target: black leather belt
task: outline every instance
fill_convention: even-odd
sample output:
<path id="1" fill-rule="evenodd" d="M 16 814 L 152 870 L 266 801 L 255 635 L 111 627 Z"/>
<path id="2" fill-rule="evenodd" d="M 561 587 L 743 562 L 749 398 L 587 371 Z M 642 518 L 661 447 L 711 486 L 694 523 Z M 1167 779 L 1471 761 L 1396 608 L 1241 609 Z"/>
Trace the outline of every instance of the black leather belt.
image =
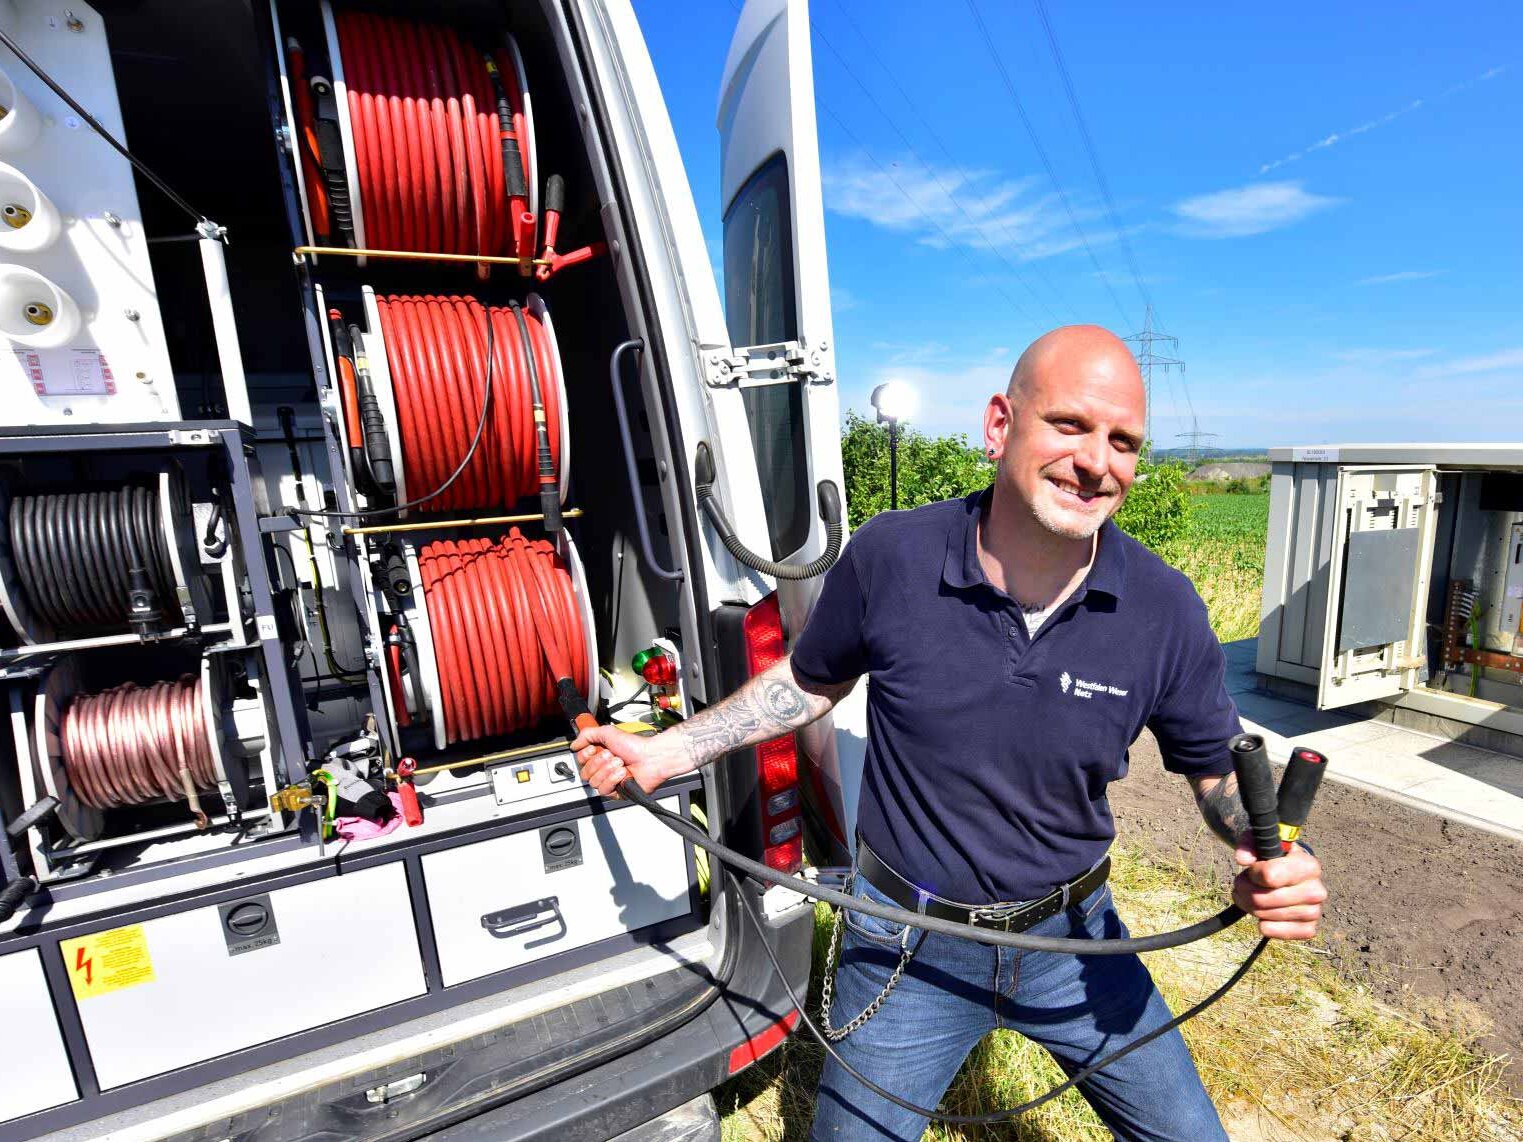
<path id="1" fill-rule="evenodd" d="M 858 872 L 878 890 L 903 908 L 946 920 L 1008 932 L 1021 932 L 1083 900 L 1106 882 L 1110 869 L 1110 858 L 1106 856 L 1093 868 L 1044 897 L 1019 906 L 1007 905 L 968 906 L 951 903 L 923 892 L 888 866 L 864 843 L 858 839 Z"/>

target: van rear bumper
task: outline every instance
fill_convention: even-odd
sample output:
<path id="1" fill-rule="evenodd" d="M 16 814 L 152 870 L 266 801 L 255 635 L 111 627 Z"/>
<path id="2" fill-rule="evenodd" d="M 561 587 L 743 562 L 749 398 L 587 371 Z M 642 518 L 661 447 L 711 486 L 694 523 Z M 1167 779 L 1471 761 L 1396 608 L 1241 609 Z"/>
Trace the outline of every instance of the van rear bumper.
<path id="1" fill-rule="evenodd" d="M 724 989 L 708 983 L 711 1000 L 701 1014 L 662 1036 L 565 1079 L 426 1135 L 433 1142 L 561 1142 L 565 1139 L 607 1139 L 645 1123 L 711 1090 L 730 1077 L 731 1052 L 795 1010 L 758 940 L 756 929 L 748 919 L 740 916 L 734 967 Z M 813 929 L 813 908 L 805 904 L 767 928 L 768 940 L 798 994 L 803 995 L 808 985 Z"/>

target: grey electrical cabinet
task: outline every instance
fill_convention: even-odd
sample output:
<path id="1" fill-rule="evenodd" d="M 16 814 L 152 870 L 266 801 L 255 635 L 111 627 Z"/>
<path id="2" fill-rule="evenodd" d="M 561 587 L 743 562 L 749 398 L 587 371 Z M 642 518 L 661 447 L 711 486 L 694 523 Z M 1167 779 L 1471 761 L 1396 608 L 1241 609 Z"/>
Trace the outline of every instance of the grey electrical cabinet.
<path id="1" fill-rule="evenodd" d="M 1477 726 L 1496 748 L 1523 751 L 1523 444 L 1404 444 L 1272 448 L 1271 500 L 1256 669 L 1268 679 L 1314 688 L 1319 709 L 1379 701 L 1453 724 L 1450 733 Z"/>

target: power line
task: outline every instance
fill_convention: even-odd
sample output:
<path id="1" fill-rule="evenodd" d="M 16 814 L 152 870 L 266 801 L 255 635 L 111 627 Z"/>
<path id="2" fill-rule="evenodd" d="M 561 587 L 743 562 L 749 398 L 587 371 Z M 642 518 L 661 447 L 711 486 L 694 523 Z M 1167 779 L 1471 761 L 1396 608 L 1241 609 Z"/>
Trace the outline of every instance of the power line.
<path id="1" fill-rule="evenodd" d="M 1182 375 L 1185 369 L 1185 362 L 1181 359 L 1156 353 L 1154 345 L 1165 344 L 1170 352 L 1178 352 L 1178 338 L 1155 330 L 1153 326 L 1153 312 L 1150 305 L 1146 310 L 1144 329 L 1123 339 L 1127 342 L 1138 346 L 1135 355 L 1145 383 L 1146 413 L 1146 438 L 1152 441 L 1153 391 L 1152 373 L 1155 367 L 1159 368 L 1167 375 L 1173 367 L 1178 367 Z"/>
<path id="2" fill-rule="evenodd" d="M 842 0 L 836 0 L 836 6 L 880 69 L 887 77 L 924 132 L 933 140 L 950 167 L 955 168 L 958 164 L 941 136 L 920 112 L 918 105 L 899 81 L 893 70 L 883 59 Z M 939 186 L 988 240 L 988 234 L 962 208 L 959 199 L 951 193 L 936 175 L 933 167 L 918 153 L 892 117 L 881 106 L 816 24 L 811 21 L 811 25 L 821 40 L 841 62 L 842 66 L 895 129 L 910 151 L 936 180 Z M 1007 261 L 1006 265 L 1056 323 L 1062 321 L 1048 303 L 1014 265 Z M 1040 268 L 1032 265 L 1032 271 L 1054 295 L 1062 306 L 1077 318 L 1077 312 Z M 1018 240 L 1004 219 L 995 220 L 1012 246 L 1019 245 Z M 990 250 L 999 253 L 991 241 Z"/>
<path id="3" fill-rule="evenodd" d="M 853 142 L 879 171 L 891 181 L 905 199 L 925 221 L 935 228 L 949 248 L 957 249 L 974 269 L 978 268 L 969 250 L 955 242 L 940 223 L 921 206 L 888 167 L 878 160 L 867 146 L 834 110 L 834 109 L 816 94 L 816 103 Z M 997 281 L 995 286 L 1011 305 L 1030 321 L 1040 323 Z"/>
<path id="4" fill-rule="evenodd" d="M 956 243 L 941 224 L 927 212 L 895 175 L 879 160 L 833 108 L 821 98 L 816 90 L 815 101 L 818 107 L 825 112 L 883 175 L 889 179 L 919 216 L 936 229 L 947 246 L 958 250 L 974 269 L 979 269 L 968 249 Z M 1041 324 L 997 281 L 995 286 L 1013 308 L 1035 324 Z M 738 14 L 742 11 L 741 0 L 731 0 L 731 4 Z M 821 35 L 821 39 L 840 60 L 840 55 Z M 811 22 L 811 26 L 817 35 L 820 30 Z"/>
<path id="5" fill-rule="evenodd" d="M 1210 446 L 1203 447 L 1204 440 L 1217 438 L 1220 434 L 1212 432 L 1204 432 L 1199 429 L 1198 422 L 1192 417 L 1192 430 L 1188 432 L 1175 433 L 1176 437 L 1185 439 L 1190 449 L 1190 457 L 1192 465 L 1198 462 L 1204 454 L 1211 450 Z"/>
<path id="6" fill-rule="evenodd" d="M 1008 71 L 996 48 L 977 6 L 976 0 L 967 0 L 967 5 L 987 49 L 997 68 L 1033 146 L 1036 151 L 1072 226 L 1124 322 L 1130 321 L 1113 285 L 1094 252 L 1051 162 L 1037 135 Z"/>
<path id="7" fill-rule="evenodd" d="M 1146 308 L 1151 307 L 1153 303 L 1133 250 L 1119 222 L 1112 195 L 1101 165 L 1096 148 L 1081 109 L 1073 83 L 1057 41 L 1043 0 L 1033 0 L 1064 88 L 1104 203 L 1111 226 L 1127 260 L 1134 282 Z"/>
<path id="8" fill-rule="evenodd" d="M 890 125 L 908 150 L 925 168 L 947 199 L 978 232 L 990 249 L 1018 279 L 1031 288 L 1019 271 L 1002 253 L 977 221 L 969 214 L 956 193 L 944 183 L 933 167 L 917 152 L 907 136 L 854 71 L 817 25 L 811 19 L 811 27 L 816 35 L 835 57 L 842 68 L 863 92 L 878 111 Z M 1031 290 L 1033 296 L 1048 312 L 1054 321 L 1059 320 L 1044 301 Z M 943 228 L 937 227 L 950 244 L 952 239 Z M 1028 319 L 1032 316 L 1023 306 L 1017 306 Z M 929 219 L 930 214 L 922 209 L 921 214 Z M 833 117 L 839 122 L 839 116 L 832 112 Z"/>

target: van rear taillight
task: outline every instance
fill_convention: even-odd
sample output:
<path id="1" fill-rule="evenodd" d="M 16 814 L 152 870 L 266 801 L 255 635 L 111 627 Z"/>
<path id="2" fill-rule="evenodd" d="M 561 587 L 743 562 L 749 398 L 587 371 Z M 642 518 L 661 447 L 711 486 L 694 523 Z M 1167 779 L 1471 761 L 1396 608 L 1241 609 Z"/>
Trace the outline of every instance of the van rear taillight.
<path id="1" fill-rule="evenodd" d="M 758 772 L 758 800 L 761 806 L 764 859 L 771 868 L 790 873 L 798 871 L 802 865 L 802 825 L 798 788 L 798 749 L 795 735 L 789 734 L 763 743 L 756 748 Z M 742 624 L 749 672 L 753 677 L 785 657 L 786 649 L 777 596 L 773 592 L 748 610 Z"/>

